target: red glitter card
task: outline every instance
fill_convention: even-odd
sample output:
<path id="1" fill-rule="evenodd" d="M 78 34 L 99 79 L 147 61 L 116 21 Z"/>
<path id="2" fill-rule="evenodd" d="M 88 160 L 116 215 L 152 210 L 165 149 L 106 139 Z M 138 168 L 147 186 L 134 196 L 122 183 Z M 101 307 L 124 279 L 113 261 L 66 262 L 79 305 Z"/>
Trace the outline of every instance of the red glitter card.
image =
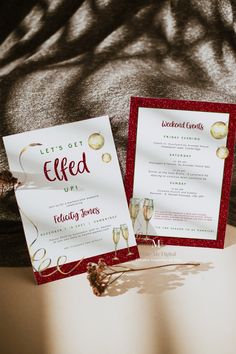
<path id="1" fill-rule="evenodd" d="M 151 243 L 219 248 L 223 248 L 226 228 L 233 163 L 236 126 L 236 105 L 228 104 L 151 98 L 132 97 L 131 100 L 125 185 L 130 213 L 136 237 L 140 243 Z"/>

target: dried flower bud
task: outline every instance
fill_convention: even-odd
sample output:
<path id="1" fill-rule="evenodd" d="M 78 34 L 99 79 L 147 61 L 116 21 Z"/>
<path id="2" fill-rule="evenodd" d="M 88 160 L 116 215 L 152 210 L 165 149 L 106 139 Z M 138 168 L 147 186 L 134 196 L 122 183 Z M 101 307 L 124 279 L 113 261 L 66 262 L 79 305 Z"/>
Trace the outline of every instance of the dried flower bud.
<path id="1" fill-rule="evenodd" d="M 148 268 L 136 268 L 134 269 L 125 267 L 121 270 L 122 266 L 116 267 L 117 266 L 108 267 L 103 259 L 99 259 L 98 264 L 90 263 L 87 264 L 87 278 L 92 288 L 93 292 L 96 296 L 100 296 L 104 294 L 109 285 L 113 283 L 118 279 L 125 273 L 129 272 L 138 271 L 150 270 L 155 268 L 170 267 L 179 265 L 184 266 L 190 265 L 195 266 L 199 265 L 199 263 L 175 263 L 163 265 L 147 267 Z M 113 276 L 117 276 L 115 278 L 112 279 Z"/>
<path id="2" fill-rule="evenodd" d="M 99 296 L 103 295 L 102 294 L 98 289 L 99 288 L 93 287 L 92 287 L 94 295 Z"/>

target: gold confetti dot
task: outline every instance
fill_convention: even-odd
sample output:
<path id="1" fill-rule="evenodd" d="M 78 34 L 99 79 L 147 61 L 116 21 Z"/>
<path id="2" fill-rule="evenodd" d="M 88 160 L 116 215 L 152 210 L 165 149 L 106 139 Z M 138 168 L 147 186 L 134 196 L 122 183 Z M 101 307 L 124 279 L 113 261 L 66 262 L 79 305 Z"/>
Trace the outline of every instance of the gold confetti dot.
<path id="1" fill-rule="evenodd" d="M 210 132 L 213 138 L 218 139 L 222 139 L 226 137 L 228 132 L 228 128 L 226 124 L 223 122 L 220 121 L 215 123 L 211 126 Z"/>
<path id="2" fill-rule="evenodd" d="M 93 149 L 96 150 L 98 150 L 102 148 L 105 142 L 104 137 L 99 133 L 93 133 L 93 134 L 89 136 L 88 141 L 89 146 Z"/>
<path id="3" fill-rule="evenodd" d="M 104 153 L 102 156 L 102 161 L 106 163 L 109 163 L 111 161 L 112 157 L 109 153 Z"/>
<path id="4" fill-rule="evenodd" d="M 228 157 L 229 153 L 229 151 L 227 147 L 226 146 L 222 146 L 218 148 L 216 152 L 217 157 L 221 159 L 226 159 Z"/>

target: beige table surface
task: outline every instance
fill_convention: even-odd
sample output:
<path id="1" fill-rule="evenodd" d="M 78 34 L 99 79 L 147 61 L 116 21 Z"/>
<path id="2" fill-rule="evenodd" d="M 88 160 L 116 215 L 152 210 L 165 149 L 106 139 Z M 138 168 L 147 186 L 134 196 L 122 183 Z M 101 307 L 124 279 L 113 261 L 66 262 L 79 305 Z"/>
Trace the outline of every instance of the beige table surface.
<path id="1" fill-rule="evenodd" d="M 107 296 L 100 298 L 95 297 L 92 293 L 85 275 L 81 275 L 39 286 L 34 284 L 31 268 L 0 268 L 0 354 L 121 354 L 236 354 L 236 229 L 228 225 L 225 250 L 167 246 L 158 249 L 150 246 L 141 246 L 140 250 L 143 260 L 132 262 L 132 266 L 158 265 L 168 262 L 177 262 L 198 261 L 202 264 L 197 268 L 166 268 L 126 275 L 111 288 Z"/>

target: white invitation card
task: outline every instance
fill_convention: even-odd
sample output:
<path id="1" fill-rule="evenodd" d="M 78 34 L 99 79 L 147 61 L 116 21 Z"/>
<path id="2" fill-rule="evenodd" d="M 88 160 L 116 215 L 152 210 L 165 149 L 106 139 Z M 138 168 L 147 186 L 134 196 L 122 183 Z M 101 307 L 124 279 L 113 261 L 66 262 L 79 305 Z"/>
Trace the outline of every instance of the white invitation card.
<path id="1" fill-rule="evenodd" d="M 4 137 L 4 142 L 11 172 L 19 181 L 15 191 L 36 280 L 40 284 L 80 273 L 85 272 L 88 262 L 95 262 L 102 258 L 110 265 L 128 261 L 139 257 L 128 208 L 118 161 L 110 124 L 109 118 L 105 116 L 77 122 L 22 133 Z"/>

